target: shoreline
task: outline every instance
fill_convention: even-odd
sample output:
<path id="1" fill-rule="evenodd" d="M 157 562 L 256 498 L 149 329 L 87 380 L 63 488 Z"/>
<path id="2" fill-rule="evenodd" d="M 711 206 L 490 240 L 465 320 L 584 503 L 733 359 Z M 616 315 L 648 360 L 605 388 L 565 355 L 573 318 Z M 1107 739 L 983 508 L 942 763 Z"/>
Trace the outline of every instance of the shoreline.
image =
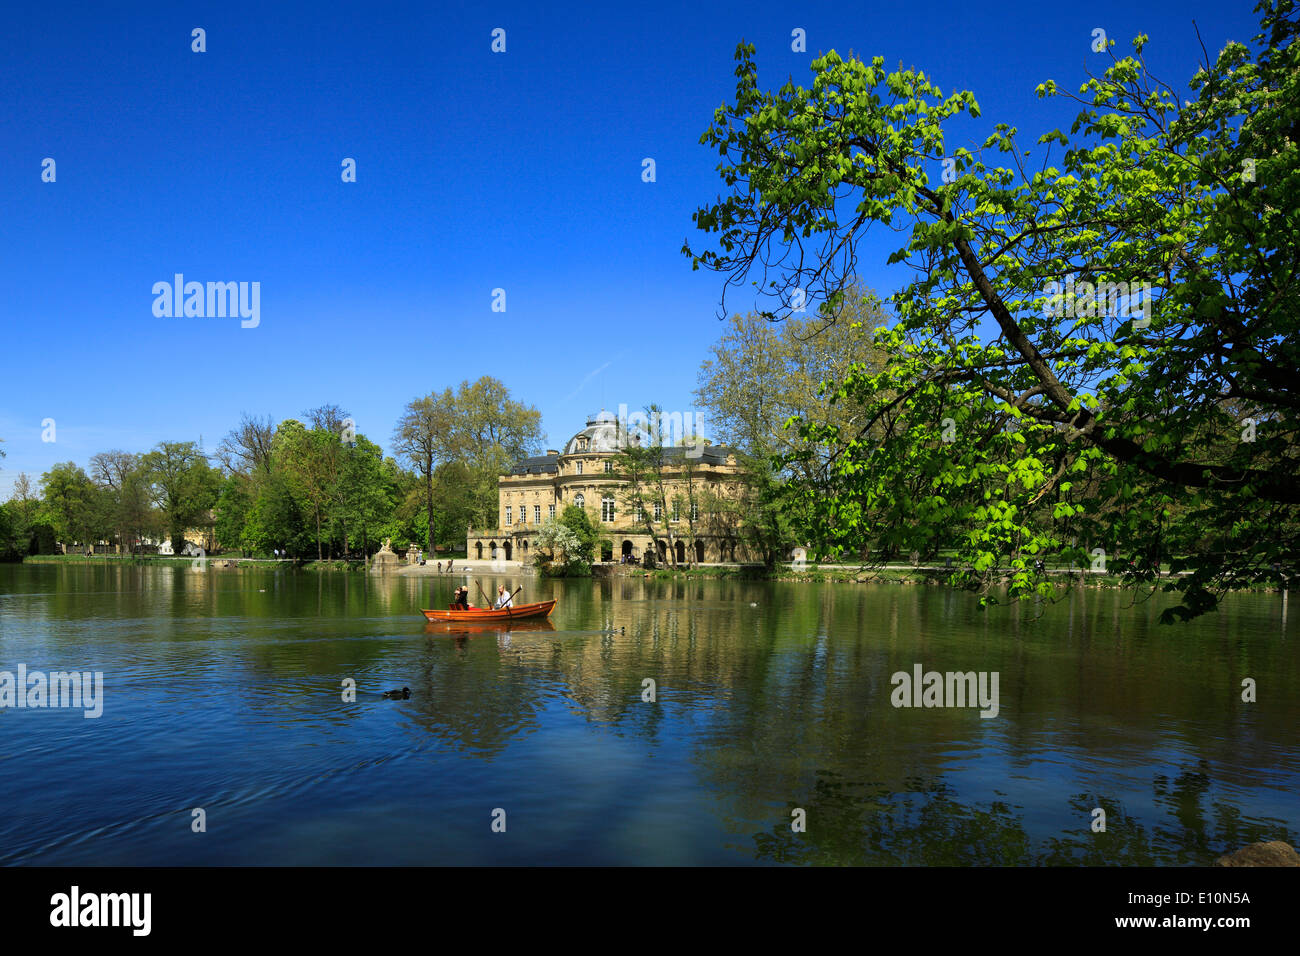
<path id="1" fill-rule="evenodd" d="M 658 568 L 649 570 L 636 566 L 610 563 L 594 565 L 590 580 L 626 577 L 667 580 L 708 578 L 809 583 L 882 584 L 942 586 L 966 590 L 946 580 L 952 569 L 935 565 L 888 564 L 877 568 L 857 565 L 811 565 L 800 568 L 781 564 L 770 570 L 760 565 L 705 565 L 688 568 Z M 536 569 L 519 561 L 453 560 L 453 572 L 439 571 L 436 564 L 405 565 L 389 570 L 368 570 L 361 562 L 336 560 L 310 561 L 282 558 L 253 558 L 218 556 L 195 558 L 170 556 L 84 555 L 30 555 L 15 564 L 50 565 L 76 564 L 81 565 L 118 563 L 128 566 L 189 566 L 198 570 L 279 569 L 283 568 L 315 572 L 359 572 L 380 577 L 413 577 L 456 578 L 479 574 L 508 574 L 538 577 Z M 1066 568 L 1047 568 L 1044 573 L 1050 577 L 1067 579 L 1063 584 L 1096 589 L 1131 589 L 1115 574 Z M 1275 581 L 1265 580 L 1230 589 L 1228 593 L 1283 593 L 1290 589 Z M 1188 574 L 1164 572 L 1156 585 Z M 998 584 L 1009 584 L 1011 573 L 1008 569 Z"/>

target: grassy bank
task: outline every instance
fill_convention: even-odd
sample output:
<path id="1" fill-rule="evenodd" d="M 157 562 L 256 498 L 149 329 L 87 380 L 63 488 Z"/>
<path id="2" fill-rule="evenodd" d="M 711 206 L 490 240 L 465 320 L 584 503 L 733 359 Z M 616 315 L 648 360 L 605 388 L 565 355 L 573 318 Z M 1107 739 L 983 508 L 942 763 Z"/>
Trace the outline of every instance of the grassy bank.
<path id="1" fill-rule="evenodd" d="M 108 564 L 142 566 L 156 565 L 189 566 L 200 560 L 205 560 L 209 562 L 220 560 L 250 560 L 220 556 L 208 556 L 204 559 L 180 556 L 136 555 L 98 555 L 90 556 L 75 554 L 65 555 L 25 555 L 22 564 Z M 273 559 L 266 559 L 267 564 L 277 564 Z"/>
<path id="2" fill-rule="evenodd" d="M 904 565 L 870 568 L 809 566 L 797 569 L 785 564 L 772 569 L 756 565 L 752 566 L 709 567 L 673 569 L 661 568 L 651 571 L 635 570 L 618 572 L 635 576 L 646 576 L 657 579 L 718 578 L 789 581 L 819 583 L 866 583 L 949 586 L 949 577 L 953 569 Z M 1100 588 L 1128 588 L 1120 575 L 1085 571 L 1047 568 L 1048 578 L 1061 584 L 1070 583 L 1077 587 Z M 1275 578 L 1266 578 L 1231 589 L 1235 591 L 1269 593 L 1282 591 L 1280 583 Z M 1175 576 L 1166 570 L 1162 581 L 1172 580 Z M 1001 583 L 1010 583 L 1010 573 L 1006 572 Z"/>

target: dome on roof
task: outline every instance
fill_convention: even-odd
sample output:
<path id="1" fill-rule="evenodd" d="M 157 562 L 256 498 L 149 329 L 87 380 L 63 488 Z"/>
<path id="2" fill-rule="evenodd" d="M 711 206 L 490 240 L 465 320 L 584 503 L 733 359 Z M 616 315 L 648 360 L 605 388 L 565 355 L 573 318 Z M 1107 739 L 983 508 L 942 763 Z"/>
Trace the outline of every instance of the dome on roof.
<path id="1" fill-rule="evenodd" d="M 617 452 L 623 447 L 617 417 L 607 410 L 603 410 L 595 416 L 587 420 L 586 427 L 571 438 L 564 447 L 564 454 L 586 453 Z"/>

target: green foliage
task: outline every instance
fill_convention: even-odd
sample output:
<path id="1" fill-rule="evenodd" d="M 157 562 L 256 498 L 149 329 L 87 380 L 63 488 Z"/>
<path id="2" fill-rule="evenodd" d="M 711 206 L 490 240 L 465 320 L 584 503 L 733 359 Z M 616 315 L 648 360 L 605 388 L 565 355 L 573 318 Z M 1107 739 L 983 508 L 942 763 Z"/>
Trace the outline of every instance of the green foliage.
<path id="1" fill-rule="evenodd" d="M 561 577 L 590 575 L 592 561 L 591 526 L 583 510 L 569 506 L 559 520 L 549 518 L 539 527 L 535 542 L 534 563 L 545 575 Z"/>
<path id="2" fill-rule="evenodd" d="M 497 509 L 497 479 L 518 459 L 535 451 L 540 441 L 540 412 L 511 398 L 505 384 L 487 375 L 472 383 L 464 381 L 454 393 L 451 388 L 409 402 L 394 432 L 393 446 L 399 458 L 415 468 L 424 481 L 428 550 L 433 551 L 433 534 L 441 526 L 449 531 L 448 540 L 458 540 L 469 526 L 494 526 Z M 440 522 L 435 516 L 434 504 L 440 497 L 448 512 Z"/>
<path id="3" fill-rule="evenodd" d="M 211 510 L 215 504 L 220 490 L 220 477 L 193 442 L 160 442 L 140 460 L 144 484 L 158 509 L 164 526 L 170 535 L 173 549 L 179 552 L 184 546 L 184 532 L 193 528 L 210 526 Z"/>
<path id="4" fill-rule="evenodd" d="M 907 241 L 888 260 L 911 270 L 911 281 L 889 298 L 893 319 L 861 331 L 886 361 L 839 375 L 830 397 L 862 409 L 850 422 L 814 409 L 800 418 L 801 447 L 787 458 L 798 480 L 815 539 L 828 552 L 872 555 L 954 548 L 961 559 L 952 580 L 985 593 L 1008 576 L 1012 596 L 1053 595 L 1056 585 L 1032 569 L 1036 556 L 1049 552 L 1088 568 L 1094 548 L 1122 559 L 1127 583 L 1181 590 L 1183 601 L 1166 619 L 1212 609 L 1221 589 L 1247 582 L 1274 563 L 1293 566 L 1300 551 L 1297 369 L 1300 365 L 1296 211 L 1300 206 L 1300 47 L 1294 2 L 1261 3 L 1262 30 L 1252 47 L 1233 42 L 1191 79 L 1188 101 L 1148 73 L 1139 55 L 1117 60 L 1073 95 L 1048 82 L 1037 93 L 1074 99 L 1083 107 L 1069 133 L 1049 130 L 1027 151 L 1004 123 L 976 149 L 952 148 L 944 124 L 979 107 L 970 91 L 945 96 L 923 73 L 828 54 L 812 61 L 813 86 L 759 91 L 753 46 L 739 47 L 735 104 L 721 106 L 701 142 L 718 149 L 730 194 L 695 214 L 697 227 L 716 236 L 719 250 L 690 254 L 694 265 L 726 272 L 729 285 L 760 269 L 776 307 L 759 313 L 775 319 L 791 311 L 791 290 L 804 290 L 828 320 L 854 295 L 855 248 L 873 224 L 901 231 Z M 1138 302 L 1114 301 L 1118 283 L 1150 287 Z M 1171 581 L 1159 577 L 1162 558 L 1189 576 Z M 951 159 L 952 182 L 937 175 Z"/>
<path id="5" fill-rule="evenodd" d="M 51 527 L 60 542 L 70 545 L 75 542 L 83 544 L 99 540 L 105 529 L 106 502 L 84 471 L 72 461 L 55 465 L 41 477 L 41 502 L 36 516 Z"/>
<path id="6" fill-rule="evenodd" d="M 268 554 L 274 549 L 286 550 L 293 557 L 304 557 L 311 553 L 314 544 L 313 527 L 284 478 L 276 473 L 258 482 L 238 540 L 240 546 L 255 553 Z"/>
<path id="7" fill-rule="evenodd" d="M 587 509 L 571 505 L 565 508 L 559 518 L 559 524 L 571 532 L 576 542 L 576 547 L 569 551 L 571 558 L 576 558 L 590 565 L 597 557 L 603 532 L 599 526 L 593 522 Z"/>
<path id="8" fill-rule="evenodd" d="M 223 483 L 215 508 L 215 524 L 214 529 L 217 543 L 224 547 L 242 547 L 244 531 L 252 504 L 251 488 L 252 484 L 248 478 L 241 474 L 231 474 Z"/>
<path id="9" fill-rule="evenodd" d="M 34 496 L 29 477 L 21 472 L 15 482 L 11 499 L 3 505 L 4 511 L 3 526 L 0 530 L 0 560 L 20 560 L 30 553 L 47 553 L 53 550 L 54 538 L 50 526 L 38 517 L 40 501 Z"/>

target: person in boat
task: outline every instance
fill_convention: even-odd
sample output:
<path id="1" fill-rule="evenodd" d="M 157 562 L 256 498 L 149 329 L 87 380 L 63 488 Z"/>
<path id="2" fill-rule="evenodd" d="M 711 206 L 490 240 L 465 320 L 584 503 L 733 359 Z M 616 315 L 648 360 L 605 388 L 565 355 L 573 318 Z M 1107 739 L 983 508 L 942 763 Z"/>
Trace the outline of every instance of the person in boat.
<path id="1" fill-rule="evenodd" d="M 468 598 L 468 589 L 464 586 L 456 588 L 454 605 L 464 610 L 470 609 Z"/>
<path id="2" fill-rule="evenodd" d="M 498 585 L 498 598 L 494 608 L 498 609 L 509 608 L 513 606 L 512 595 L 506 591 L 503 585 Z"/>

